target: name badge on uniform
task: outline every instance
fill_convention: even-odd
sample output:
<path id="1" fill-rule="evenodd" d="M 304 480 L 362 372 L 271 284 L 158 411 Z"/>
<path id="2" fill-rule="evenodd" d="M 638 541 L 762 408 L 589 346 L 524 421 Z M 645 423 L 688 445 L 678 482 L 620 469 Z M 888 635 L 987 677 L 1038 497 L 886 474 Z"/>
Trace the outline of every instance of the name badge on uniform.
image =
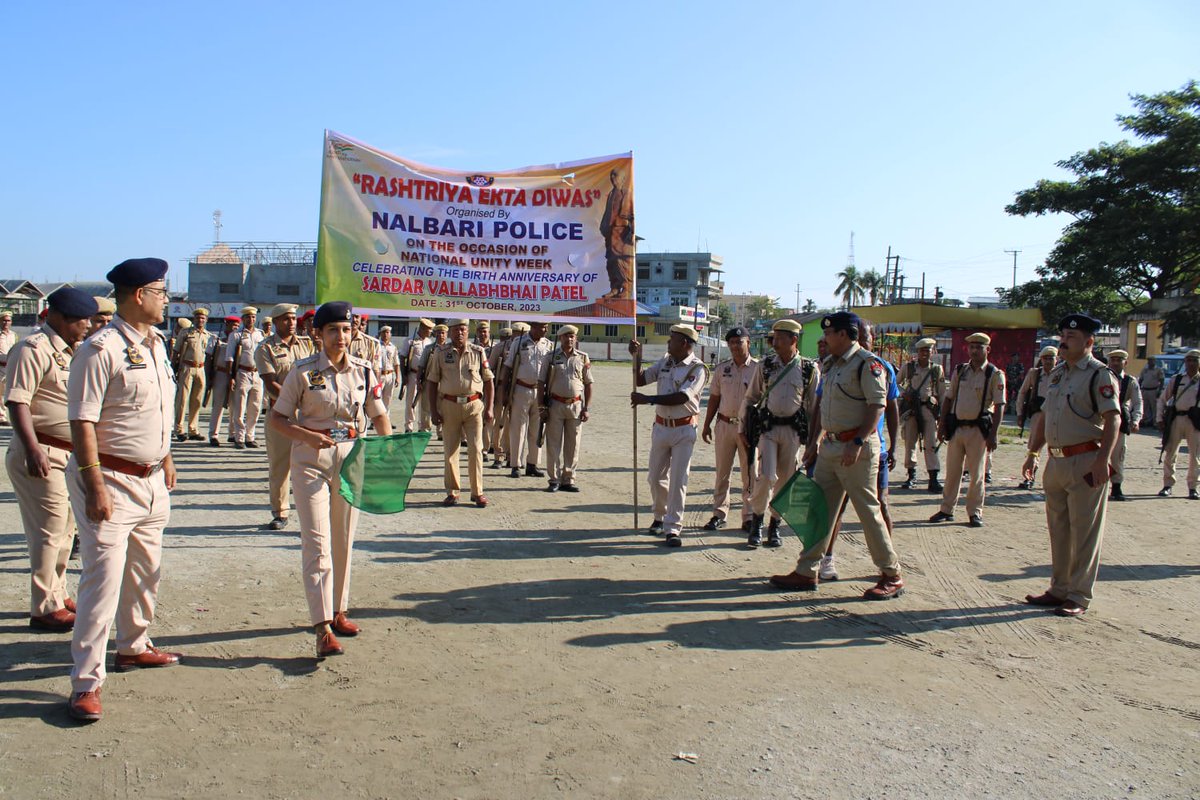
<path id="1" fill-rule="evenodd" d="M 53 358 L 58 367 L 65 370 L 69 368 L 64 356 L 60 353 L 56 352 L 53 354 Z"/>
<path id="2" fill-rule="evenodd" d="M 309 388 L 310 390 L 319 389 L 324 389 L 326 386 L 326 381 L 324 375 L 318 370 L 313 370 L 308 373 Z"/>
<path id="3" fill-rule="evenodd" d="M 138 349 L 134 346 L 126 347 L 126 353 L 129 363 L 128 369 L 143 369 L 147 367 L 144 358 Z"/>

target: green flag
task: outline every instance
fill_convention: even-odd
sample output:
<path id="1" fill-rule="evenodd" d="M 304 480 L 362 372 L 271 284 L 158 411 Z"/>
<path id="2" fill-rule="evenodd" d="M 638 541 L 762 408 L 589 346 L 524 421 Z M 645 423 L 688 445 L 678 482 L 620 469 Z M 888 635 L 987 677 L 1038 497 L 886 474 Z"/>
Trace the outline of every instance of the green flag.
<path id="1" fill-rule="evenodd" d="M 799 469 L 771 500 L 770 505 L 786 522 L 797 535 L 807 550 L 824 539 L 829 533 L 829 513 L 822 489 L 804 474 L 803 469 Z"/>
<path id="2" fill-rule="evenodd" d="M 405 510 L 405 494 L 413 474 L 431 438 L 430 431 L 358 438 L 343 463 L 340 473 L 340 495 L 355 508 L 374 514 L 390 514 Z"/>

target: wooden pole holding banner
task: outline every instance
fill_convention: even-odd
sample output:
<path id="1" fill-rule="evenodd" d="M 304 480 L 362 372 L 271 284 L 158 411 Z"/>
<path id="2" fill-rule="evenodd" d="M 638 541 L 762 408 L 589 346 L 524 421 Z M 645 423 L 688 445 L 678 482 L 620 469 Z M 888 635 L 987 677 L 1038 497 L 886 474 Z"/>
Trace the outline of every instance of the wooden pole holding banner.
<path id="1" fill-rule="evenodd" d="M 638 406 L 634 404 L 633 409 L 632 451 L 633 455 L 633 504 L 634 526 L 635 530 L 640 530 L 639 515 L 638 446 Z M 633 354 L 632 365 L 632 379 L 633 387 L 632 391 L 636 392 L 638 388 L 638 381 L 640 369 L 640 356 L 641 352 L 640 343 L 637 352 Z"/>

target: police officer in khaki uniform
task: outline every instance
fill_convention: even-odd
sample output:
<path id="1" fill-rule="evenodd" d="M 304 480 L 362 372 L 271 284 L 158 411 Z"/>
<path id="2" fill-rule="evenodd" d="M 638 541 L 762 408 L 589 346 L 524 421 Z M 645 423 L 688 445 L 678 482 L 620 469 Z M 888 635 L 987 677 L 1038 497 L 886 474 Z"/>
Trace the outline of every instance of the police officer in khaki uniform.
<path id="1" fill-rule="evenodd" d="M 283 303 L 275 306 L 267 314 L 273 323 L 274 333 L 260 344 L 254 353 L 255 363 L 264 385 L 269 411 L 279 396 L 284 381 L 295 363 L 312 355 L 311 339 L 295 335 L 298 305 Z M 266 527 L 270 530 L 280 530 L 287 526 L 289 505 L 288 498 L 290 486 L 289 470 L 292 441 L 268 424 L 265 430 L 268 465 L 270 505 L 273 517 Z"/>
<path id="2" fill-rule="evenodd" d="M 382 387 L 368 362 L 348 354 L 353 330 L 353 308 L 348 302 L 329 302 L 317 309 L 313 325 L 321 340 L 321 352 L 295 362 L 284 379 L 267 424 L 292 441 L 290 457 L 293 492 L 301 529 L 304 588 L 316 637 L 317 659 L 344 653 L 337 635 L 356 636 L 362 629 L 348 618 L 352 547 L 359 512 L 339 494 L 341 465 L 369 420 L 379 435 L 390 435 L 393 429 L 381 401 Z"/>
<path id="3" fill-rule="evenodd" d="M 713 514 L 702 529 L 713 531 L 725 527 L 730 504 L 729 500 L 733 466 L 736 457 L 741 477 L 742 505 L 742 530 L 749 533 L 754 514 L 751 501 L 755 470 L 749 466 L 748 451 L 740 436 L 743 399 L 759 360 L 750 355 L 748 334 L 745 328 L 736 326 L 728 331 L 725 338 L 732 358 L 715 364 L 701 437 L 705 443 L 714 443 L 715 470 L 714 481 Z M 714 419 L 718 423 L 714 434 Z"/>
<path id="4" fill-rule="evenodd" d="M 444 483 L 447 493 L 443 506 L 457 505 L 460 488 L 458 456 L 462 440 L 467 440 L 471 498 L 477 507 L 486 507 L 489 501 L 483 493 L 483 425 L 493 414 L 493 375 L 488 366 L 487 355 L 483 348 L 468 341 L 469 319 L 455 319 L 448 322 L 452 340 L 430 357 L 427 378 L 429 398 L 434 423 L 444 427 L 446 444 L 444 448 Z"/>
<path id="5" fill-rule="evenodd" d="M 92 298 L 97 302 L 97 313 L 92 316 L 91 321 L 91 325 L 88 334 L 89 337 L 107 325 L 112 319 L 116 311 L 116 305 L 112 299 L 105 297 L 96 296 Z"/>
<path id="6" fill-rule="evenodd" d="M 509 461 L 511 465 L 510 478 L 520 478 L 520 464 L 524 461 L 524 474 L 528 477 L 544 477 L 545 473 L 539 469 L 540 451 L 537 441 L 537 433 L 539 416 L 537 395 L 539 378 L 543 375 L 554 350 L 553 344 L 545 335 L 547 324 L 543 321 L 530 322 L 528 335 L 521 337 L 508 353 L 502 378 L 502 390 L 507 390 L 511 399 L 509 407 Z"/>
<path id="7" fill-rule="evenodd" d="M 11 311 L 0 311 L 0 396 L 5 392 L 6 382 L 6 371 L 8 360 L 8 354 L 18 341 L 19 337 L 11 329 L 13 316 Z M 9 425 L 8 417 L 5 409 L 0 406 L 0 425 Z"/>
<path id="8" fill-rule="evenodd" d="M 509 449 L 508 445 L 510 426 L 510 410 L 515 383 L 498 379 L 505 371 L 505 363 L 511 350 L 520 342 L 524 333 L 528 332 L 529 327 L 527 323 L 517 322 L 507 329 L 508 333 L 489 356 L 489 365 L 497 379 L 498 393 L 497 405 L 498 409 L 495 434 L 496 443 L 492 468 L 513 467 L 508 457 Z"/>
<path id="9" fill-rule="evenodd" d="M 181 656 L 154 648 L 147 634 L 154 614 L 161 573 L 162 532 L 170 517 L 170 491 L 176 484 L 176 471 L 170 453 L 175 384 L 163 336 L 156 326 L 162 323 L 168 295 L 163 282 L 169 265 L 159 258 L 130 259 L 114 267 L 106 277 L 115 287 L 118 312 L 109 326 L 87 340 L 72 360 L 67 390 L 73 453 L 67 464 L 67 487 L 83 553 L 72 647 L 73 663 L 70 714 L 80 720 L 95 721 L 101 717 L 100 689 L 105 679 L 104 657 L 114 614 L 117 622 L 115 670 L 174 666 Z"/>
<path id="10" fill-rule="evenodd" d="M 955 373 L 944 401 L 938 432 L 939 438 L 947 443 L 947 477 L 939 511 L 930 518 L 931 523 L 953 520 L 953 510 L 958 501 L 965 463 L 970 479 L 966 502 L 970 527 L 982 527 L 982 511 L 985 499 L 985 467 L 987 455 L 995 450 L 1006 397 L 1005 372 L 989 362 L 990 337 L 982 332 L 967 337 L 970 362 L 960 366 Z"/>
<path id="11" fill-rule="evenodd" d="M 1026 374 L 1016 397 L 1018 425 L 1023 429 L 1027 424 L 1031 431 L 1037 416 L 1041 413 L 1049 386 L 1051 373 L 1057 361 L 1058 349 L 1052 346 L 1043 347 L 1039 357 L 1039 364 Z M 1034 486 L 1033 478 L 1020 482 L 1019 488 L 1031 490 Z"/>
<path id="12" fill-rule="evenodd" d="M 255 326 L 258 308 L 247 306 L 242 309 L 242 329 L 230 335 L 226 348 L 225 362 L 230 374 L 235 374 L 231 407 L 231 421 L 235 449 L 257 447 L 256 430 L 262 404 L 262 384 L 254 359 L 254 353 L 266 336 Z M 234 368 L 236 358 L 236 374 Z"/>
<path id="13" fill-rule="evenodd" d="M 355 317 L 355 326 L 349 354 L 367 361 L 376 370 L 376 374 L 381 374 L 380 363 L 380 353 L 381 341 L 367 333 L 369 314 L 360 314 Z"/>
<path id="14" fill-rule="evenodd" d="M 647 532 L 651 535 L 665 534 L 666 547 L 680 547 L 690 465 L 695 443 L 701 396 L 707 380 L 707 368 L 692 351 L 699 337 L 692 325 L 673 325 L 667 347 L 667 355 L 646 369 L 641 369 L 642 345 L 637 339 L 630 340 L 629 349 L 634 358 L 634 369 L 639 387 L 655 381 L 658 392 L 654 395 L 631 392 L 631 406 L 655 404 L 655 416 L 647 474 L 653 506 L 653 521 Z"/>
<path id="15" fill-rule="evenodd" d="M 848 494 L 862 525 L 864 536 L 873 561 L 882 574 L 876 584 L 864 593 L 864 599 L 885 600 L 901 596 L 905 586 L 896 555 L 881 512 L 878 496 L 878 475 L 882 445 L 877 430 L 887 402 L 887 374 L 881 361 L 858 344 L 859 330 L 863 323 L 854 313 L 839 312 L 824 317 L 821 322 L 830 354 L 829 371 L 824 375 L 820 406 L 821 430 L 810 431 L 808 451 L 814 450 L 817 437 L 824 436 L 816 460 L 813 479 L 822 489 L 830 515 L 830 527 L 826 536 L 802 553 L 793 573 L 772 576 L 769 581 L 777 588 L 793 591 L 815 591 L 818 585 L 818 567 L 832 537 L 835 512 Z M 814 454 L 806 451 L 805 460 Z"/>
<path id="16" fill-rule="evenodd" d="M 1164 370 L 1157 365 L 1155 357 L 1150 356 L 1142 370 L 1139 377 L 1139 386 L 1142 392 L 1147 427 L 1158 427 L 1158 419 L 1157 412 L 1159 395 L 1166 380 Z"/>
<path id="17" fill-rule="evenodd" d="M 392 327 L 384 325 L 379 329 L 381 377 L 383 388 L 382 400 L 390 415 L 390 407 L 398 385 L 402 392 L 405 387 L 399 381 L 399 360 L 397 347 L 392 341 Z"/>
<path id="18" fill-rule="evenodd" d="M 1059 321 L 1061 363 L 1053 370 L 1043 412 L 1034 425 L 1022 474 L 1031 479 L 1042 443 L 1048 445 L 1050 456 L 1043 478 L 1051 550 L 1052 572 L 1050 589 L 1039 596 L 1027 595 L 1026 603 L 1055 609 L 1060 616 L 1073 617 L 1082 615 L 1091 603 L 1098 570 L 1104 527 L 1111 456 L 1118 436 L 1120 420 L 1116 377 L 1091 353 L 1095 334 L 1102 322 L 1082 314 L 1071 314 Z"/>
<path id="19" fill-rule="evenodd" d="M 1175 375 L 1166 385 L 1160 398 L 1158 407 L 1160 424 L 1166 427 L 1167 418 L 1172 417 L 1163 451 L 1163 473 L 1164 485 L 1158 494 L 1161 498 L 1170 496 L 1175 483 L 1176 459 L 1181 442 L 1188 445 L 1188 469 L 1187 473 L 1188 499 L 1200 501 L 1200 350 L 1190 350 L 1185 354 L 1183 370 Z"/>
<path id="20" fill-rule="evenodd" d="M 202 442 L 204 438 L 198 431 L 198 419 L 206 386 L 205 365 L 206 359 L 216 346 L 217 338 L 206 330 L 209 309 L 198 308 L 193 311 L 194 324 L 176 339 L 172 358 L 175 362 L 177 386 L 175 416 L 175 434 L 178 441 L 194 440 Z M 186 412 L 186 431 L 185 426 L 185 408 Z"/>
<path id="21" fill-rule="evenodd" d="M 210 361 L 209 373 L 211 377 L 211 411 L 209 427 L 209 444 L 213 447 L 220 447 L 219 437 L 221 424 L 228 402 L 230 387 L 230 372 L 225 361 L 225 355 L 229 338 L 234 335 L 241 322 L 241 317 L 230 315 L 224 318 L 224 329 L 218 340 Z M 229 433 L 229 441 L 233 441 L 231 423 Z"/>
<path id="22" fill-rule="evenodd" d="M 487 452 L 493 455 L 492 467 L 500 467 L 506 447 L 504 433 L 504 426 L 506 415 L 503 402 L 497 402 L 493 422 L 491 426 L 491 438 L 485 443 L 489 446 Z M 507 344 L 513 333 L 511 327 L 502 327 L 497 332 L 498 338 L 493 339 L 487 349 L 488 353 L 489 367 L 495 376 L 499 374 Z"/>
<path id="23" fill-rule="evenodd" d="M 1108 367 L 1118 381 L 1118 399 L 1120 411 L 1120 424 L 1118 438 L 1113 451 L 1112 462 L 1113 469 L 1111 494 L 1109 500 L 1125 502 L 1126 498 L 1122 491 L 1126 450 L 1126 441 L 1129 435 L 1139 431 L 1143 411 L 1141 391 L 1136 380 L 1125 372 L 1125 367 L 1128 357 L 1127 351 L 1116 349 L 1108 353 Z"/>
<path id="24" fill-rule="evenodd" d="M 73 627 L 75 604 L 67 594 L 65 575 L 73 539 L 74 524 L 65 482 L 65 469 L 72 446 L 67 411 L 67 384 L 69 367 L 76 347 L 85 339 L 97 307 L 92 297 L 72 287 L 62 287 L 47 297 L 49 314 L 41 329 L 16 345 L 9 353 L 7 389 L 3 400 L 11 415 L 14 434 L 9 443 L 6 465 L 17 501 L 29 549 L 31 572 L 30 628 L 65 632 Z"/>
<path id="25" fill-rule="evenodd" d="M 572 325 L 563 325 L 558 332 L 560 347 L 553 354 L 543 378 L 542 412 L 546 421 L 547 469 L 549 479 L 548 492 L 562 491 L 579 492 L 577 475 L 579 450 L 583 424 L 588 421 L 592 395 L 592 378 L 589 356 L 576 348 L 578 329 Z"/>
<path id="26" fill-rule="evenodd" d="M 421 390 L 425 348 L 431 344 L 430 335 L 436 324 L 431 320 L 423 318 L 418 320 L 416 333 L 408 342 L 403 355 L 403 367 L 405 375 L 407 395 L 404 430 L 409 433 L 418 430 L 427 431 L 431 429 L 429 410 L 425 392 Z"/>
<path id="27" fill-rule="evenodd" d="M 438 351 L 446 344 L 448 333 L 448 326 L 444 324 L 436 324 L 433 329 L 433 339 L 425 348 L 422 354 L 421 371 L 420 393 L 425 396 L 425 401 L 428 405 L 428 376 L 429 364 Z M 434 419 L 432 427 L 436 429 L 438 441 L 443 440 L 443 426 Z M 432 411 L 436 404 L 435 403 L 430 409 L 432 419 Z"/>
<path id="28" fill-rule="evenodd" d="M 476 323 L 476 330 L 473 343 L 481 347 L 487 355 L 490 369 L 491 353 L 493 343 L 491 336 L 491 328 L 489 320 L 481 320 Z M 483 434 L 483 446 L 485 455 L 493 451 L 493 440 L 495 436 L 496 417 L 494 413 L 492 420 L 485 423 Z"/>
<path id="29" fill-rule="evenodd" d="M 925 465 L 929 478 L 927 490 L 931 493 L 941 493 L 944 489 L 938 478 L 940 468 L 937 433 L 937 417 L 947 386 L 944 372 L 941 365 L 932 361 L 932 355 L 937 340 L 923 337 L 915 343 L 916 355 L 900 372 L 901 411 L 907 480 L 902 486 L 906 489 L 914 489 L 916 482 L 916 468 L 915 447 L 919 441 L 924 454 Z"/>
<path id="30" fill-rule="evenodd" d="M 757 442 L 758 470 L 752 496 L 753 517 L 747 541 L 748 547 L 757 548 L 762 542 L 762 528 L 769 501 L 794 475 L 798 466 L 801 449 L 808 442 L 801 439 L 801 428 L 807 433 L 808 411 L 813 405 L 820 374 L 818 365 L 799 356 L 798 344 L 802 326 L 794 320 L 786 319 L 775 322 L 772 328 L 772 350 L 754 369 L 739 415 L 741 419 L 740 439 L 747 448 L 747 420 L 750 414 L 758 414 L 764 429 Z M 780 519 L 773 510 L 768 529 L 767 547 L 781 547 Z"/>

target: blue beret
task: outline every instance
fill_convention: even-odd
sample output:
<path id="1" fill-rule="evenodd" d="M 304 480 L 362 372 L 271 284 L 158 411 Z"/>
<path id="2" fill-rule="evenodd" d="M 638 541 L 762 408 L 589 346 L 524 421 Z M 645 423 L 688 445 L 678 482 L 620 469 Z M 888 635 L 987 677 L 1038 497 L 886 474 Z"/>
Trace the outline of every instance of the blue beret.
<path id="1" fill-rule="evenodd" d="M 725 341 L 729 341 L 730 339 L 748 337 L 748 332 L 743 326 L 735 326 L 728 331 L 725 336 Z"/>
<path id="2" fill-rule="evenodd" d="M 322 328 L 327 324 L 337 322 L 353 322 L 354 312 L 352 304 L 341 301 L 333 301 L 321 305 L 316 311 L 313 326 L 318 329 Z"/>
<path id="3" fill-rule="evenodd" d="M 48 296 L 47 301 L 49 308 L 61 314 L 66 317 L 79 319 L 91 317 L 98 313 L 99 307 L 97 301 L 92 295 L 72 287 L 64 286 L 55 291 Z"/>
<path id="4" fill-rule="evenodd" d="M 1080 330 L 1088 334 L 1093 334 L 1097 332 L 1102 325 L 1101 321 L 1082 313 L 1073 313 L 1067 315 L 1060 320 L 1058 326 L 1058 331 L 1069 330 Z"/>
<path id="5" fill-rule="evenodd" d="M 823 330 L 828 330 L 853 332 L 853 336 L 857 336 L 857 332 L 863 327 L 860 319 L 855 313 L 843 311 L 828 315 L 822 318 L 821 326 Z"/>
<path id="6" fill-rule="evenodd" d="M 165 278 L 168 271 L 168 265 L 166 261 L 156 258 L 140 258 L 123 261 L 108 272 L 106 279 L 115 286 L 134 287 L 141 287 Z"/>

